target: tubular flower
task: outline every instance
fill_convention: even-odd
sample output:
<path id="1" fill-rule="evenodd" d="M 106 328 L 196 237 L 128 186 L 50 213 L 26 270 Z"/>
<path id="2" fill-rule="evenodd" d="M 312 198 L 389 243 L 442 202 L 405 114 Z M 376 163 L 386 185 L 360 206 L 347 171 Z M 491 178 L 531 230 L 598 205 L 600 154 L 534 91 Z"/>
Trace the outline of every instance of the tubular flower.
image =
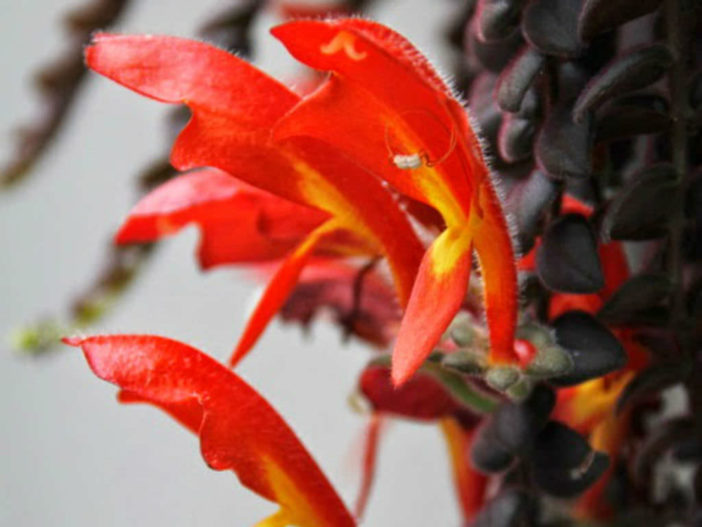
<path id="1" fill-rule="evenodd" d="M 280 504 L 280 511 L 259 523 L 258 527 L 282 527 L 290 524 L 302 527 L 354 526 L 355 522 L 326 478 L 294 433 L 272 407 L 252 388 L 227 368 L 196 349 L 175 341 L 155 336 L 116 335 L 66 339 L 65 343 L 82 348 L 90 367 L 97 376 L 120 387 L 120 401 L 125 402 L 146 402 L 160 408 L 199 436 L 201 452 L 206 463 L 214 470 L 234 470 L 243 485 L 265 498 Z"/>
<path id="2" fill-rule="evenodd" d="M 201 240 L 198 254 L 200 265 L 205 269 L 228 264 L 265 262 L 282 258 L 326 219 L 327 215 L 320 211 L 302 206 L 245 184 L 216 169 L 204 169 L 179 176 L 161 185 L 139 201 L 131 211 L 115 237 L 115 241 L 120 244 L 150 242 L 172 234 L 191 223 L 197 224 L 201 232 Z"/>
<path id="3" fill-rule="evenodd" d="M 203 43 L 174 37 L 121 36 L 98 34 L 86 51 L 87 64 L 95 71 L 141 94 L 163 102 L 186 104 L 192 111 L 191 119 L 176 141 L 171 154 L 171 162 L 179 171 L 206 166 L 220 169 L 253 186 L 282 198 L 326 213 L 329 217 L 305 237 L 291 252 L 272 279 L 251 318 L 230 361 L 234 365 L 249 351 L 270 320 L 287 299 L 311 254 L 322 245 L 332 244 L 343 254 L 387 257 L 401 304 L 407 304 L 423 249 L 408 220 L 391 195 L 374 177 L 324 143 L 310 138 L 272 140 L 271 129 L 299 100 L 299 96 L 247 63 L 225 51 Z"/>
<path id="4" fill-rule="evenodd" d="M 272 32 L 298 60 L 313 68 L 331 72 L 327 81 L 292 109 L 278 125 L 275 133 L 278 138 L 313 137 L 338 147 L 401 193 L 439 211 L 446 227 L 425 254 L 399 332 L 393 356 L 393 381 L 398 386 L 410 377 L 432 350 L 464 300 L 468 283 L 473 249 L 476 253 L 484 284 L 484 299 L 491 344 L 490 359 L 492 363 L 516 362 L 513 348 L 517 306 L 516 270 L 510 233 L 477 138 L 465 110 L 425 58 L 403 37 L 380 24 L 358 19 L 340 19 L 323 21 L 294 21 L 274 28 Z"/>

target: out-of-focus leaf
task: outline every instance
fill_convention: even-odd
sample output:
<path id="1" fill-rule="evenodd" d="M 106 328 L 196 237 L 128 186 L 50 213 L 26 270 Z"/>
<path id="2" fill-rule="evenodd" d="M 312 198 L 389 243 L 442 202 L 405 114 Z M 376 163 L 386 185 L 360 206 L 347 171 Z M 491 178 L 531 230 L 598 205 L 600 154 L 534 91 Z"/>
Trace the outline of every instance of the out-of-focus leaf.
<path id="1" fill-rule="evenodd" d="M 651 430 L 651 433 L 645 437 L 641 445 L 637 450 L 633 465 L 633 474 L 636 481 L 640 484 L 646 485 L 649 481 L 655 464 L 662 459 L 666 452 L 670 450 L 678 443 L 689 438 L 694 438 L 695 431 L 693 421 L 688 417 L 674 419 L 663 423 Z"/>
<path id="2" fill-rule="evenodd" d="M 536 257 L 536 268 L 538 276 L 544 285 L 554 291 L 573 293 L 595 293 L 604 286 L 604 278 L 597 250 L 597 242 L 588 222 L 583 216 L 576 214 L 568 214 L 558 218 L 549 225 L 543 237 L 542 243 L 537 250 Z"/>
<path id="3" fill-rule="evenodd" d="M 573 368 L 568 374 L 549 380 L 554 384 L 560 386 L 571 386 L 606 374 L 620 369 L 626 364 L 627 356 L 621 344 L 617 339 L 603 324 L 586 312 L 580 311 L 569 311 L 557 318 L 553 323 L 556 341 L 559 346 L 570 355 L 573 360 Z"/>
<path id="4" fill-rule="evenodd" d="M 578 36 L 585 41 L 590 40 L 599 33 L 615 28 L 629 21 L 644 15 L 656 9 L 662 0 L 584 0 L 578 23 Z"/>
<path id="5" fill-rule="evenodd" d="M 633 104 L 612 105 L 600 115 L 598 115 L 595 134 L 595 142 L 609 141 L 626 138 L 631 136 L 653 134 L 666 132 L 670 128 L 672 121 L 669 114 L 655 109 Z"/>
<path id="6" fill-rule="evenodd" d="M 639 402 L 667 388 L 685 380 L 691 372 L 691 367 L 689 362 L 679 359 L 661 363 L 654 363 L 639 373 L 634 378 L 624 389 L 620 395 L 617 402 L 617 412 L 621 412 L 628 406 Z"/>
<path id="7" fill-rule="evenodd" d="M 525 518 L 530 518 L 533 506 L 532 500 L 526 492 L 516 489 L 508 489 L 502 491 L 488 503 L 483 508 L 472 525 L 475 527 L 510 527 L 521 525 Z"/>
<path id="8" fill-rule="evenodd" d="M 555 395 L 550 388 L 540 385 L 535 388 L 527 399 L 520 403 L 514 402 L 506 402 L 500 405 L 493 415 L 490 426 L 494 428 L 494 436 L 509 452 L 521 456 L 526 455 L 532 448 L 534 439 L 548 421 L 549 416 L 555 404 Z"/>
<path id="9" fill-rule="evenodd" d="M 591 119 L 587 116 L 582 123 L 574 123 L 571 117 L 571 104 L 562 104 L 551 109 L 536 139 L 535 152 L 537 161 L 546 173 L 555 178 L 567 178 L 582 179 L 587 177 L 591 174 L 592 166 L 590 150 L 593 138 L 593 133 Z"/>
<path id="10" fill-rule="evenodd" d="M 633 277 L 623 284 L 606 302 L 597 315 L 599 319 L 609 324 L 624 324 L 637 320 L 637 315 L 652 308 L 658 307 L 667 300 L 673 289 L 672 283 L 669 277 L 663 274 L 646 274 Z"/>
<path id="11" fill-rule="evenodd" d="M 546 492 L 554 496 L 566 498 L 575 496 L 581 493 L 591 485 L 602 475 L 609 465 L 608 455 L 599 452 L 593 451 L 583 437 L 573 430 L 558 422 L 550 421 L 536 439 L 532 459 L 532 473 L 535 483 Z"/>
<path id="12" fill-rule="evenodd" d="M 474 19 L 472 23 L 467 25 L 467 30 L 466 39 L 468 56 L 477 60 L 482 67 L 491 72 L 500 73 L 506 66 L 517 51 L 523 44 L 523 40 L 520 33 L 516 31 L 512 33 L 506 38 L 489 42 L 484 42 L 479 39 L 475 27 L 477 21 Z"/>
<path id="13" fill-rule="evenodd" d="M 613 239 L 618 240 L 643 240 L 659 237 L 666 234 L 668 227 L 668 222 L 677 205 L 677 197 L 678 188 L 675 171 L 671 164 L 661 164 L 646 169 L 633 176 L 630 181 L 614 198 L 610 203 L 602 219 L 601 232 L 605 240 Z"/>
<path id="14" fill-rule="evenodd" d="M 471 460 L 473 465 L 480 470 L 486 473 L 493 473 L 500 472 L 508 468 L 511 464 L 514 458 L 500 443 L 494 435 L 494 427 L 490 425 L 490 420 L 479 428 L 475 433 L 474 439 L 471 448 Z"/>
<path id="15" fill-rule="evenodd" d="M 537 51 L 529 45 L 523 47 L 520 51 L 511 61 L 506 69 L 504 69 L 499 78 L 496 88 L 496 96 L 497 102 L 502 110 L 510 112 L 515 112 L 519 111 L 526 93 L 537 75 L 542 69 L 545 63 L 545 56 Z"/>
<path id="16" fill-rule="evenodd" d="M 508 194 L 505 207 L 512 213 L 512 217 L 517 228 L 517 238 L 522 255 L 527 253 L 533 246 L 534 238 L 539 232 L 540 223 L 546 212 L 548 206 L 553 200 L 557 193 L 557 185 L 553 180 L 545 176 L 541 170 L 534 170 L 526 179 L 515 184 Z"/>
<path id="17" fill-rule="evenodd" d="M 478 36 L 482 41 L 487 42 L 502 39 L 509 36 L 514 31 L 518 24 L 521 10 L 522 0 L 478 0 L 477 9 L 477 24 Z"/>
<path id="18" fill-rule="evenodd" d="M 567 58 L 578 56 L 582 50 L 582 44 L 579 39 L 577 33 L 578 16 L 580 11 L 581 0 L 535 0 L 528 5 L 524 12 L 522 24 L 523 34 L 530 44 L 543 53 L 560 57 Z"/>
<path id="19" fill-rule="evenodd" d="M 531 120 L 523 119 L 513 114 L 508 113 L 503 116 L 501 125 L 498 134 L 498 150 L 502 159 L 508 163 L 513 163 L 527 159 L 531 156 L 534 131 L 534 124 Z"/>
<path id="20" fill-rule="evenodd" d="M 596 110 L 601 104 L 610 98 L 650 85 L 662 77 L 673 62 L 673 57 L 669 48 L 663 44 L 655 44 L 644 48 L 639 49 L 622 56 L 618 56 L 609 63 L 592 79 L 581 93 L 575 103 L 573 115 L 576 122 L 582 122 L 586 113 Z"/>

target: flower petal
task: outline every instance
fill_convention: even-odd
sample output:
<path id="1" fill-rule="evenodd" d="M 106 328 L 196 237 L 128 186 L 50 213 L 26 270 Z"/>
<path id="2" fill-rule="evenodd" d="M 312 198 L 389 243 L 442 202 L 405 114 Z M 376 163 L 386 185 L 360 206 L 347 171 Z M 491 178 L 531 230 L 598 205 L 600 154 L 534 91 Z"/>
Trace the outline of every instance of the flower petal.
<path id="1" fill-rule="evenodd" d="M 423 258 L 409 303 L 402 321 L 393 353 L 392 364 L 392 381 L 398 387 L 408 380 L 421 365 L 437 343 L 465 299 L 470 274 L 472 241 L 469 232 L 461 231 L 449 228 L 436 239 Z"/>
<path id="2" fill-rule="evenodd" d="M 200 265 L 204 268 L 235 263 L 268 261 L 282 257 L 325 219 L 324 213 L 292 203 L 238 181 L 224 172 L 213 169 L 204 169 L 179 176 L 161 185 L 142 199 L 130 212 L 128 217 L 116 235 L 116 242 L 122 244 L 154 241 L 173 233 L 190 223 L 197 223 L 202 234 L 199 250 Z"/>
<path id="3" fill-rule="evenodd" d="M 234 470 L 244 485 L 265 498 L 280 503 L 281 509 L 275 517 L 281 526 L 290 524 L 307 527 L 340 526 L 354 526 L 355 522 L 326 478 L 294 433 L 272 407 L 252 388 L 231 371 L 196 349 L 172 340 L 153 336 L 117 335 L 67 339 L 64 343 L 82 348 L 92 370 L 99 377 L 120 387 L 128 401 L 144 400 L 164 409 L 200 436 L 202 454 L 207 464 L 215 470 Z"/>
<path id="4" fill-rule="evenodd" d="M 329 239 L 339 232 L 337 224 L 332 220 L 319 227 L 309 235 L 281 265 L 271 279 L 248 322 L 229 361 L 229 366 L 234 367 L 249 352 L 265 329 L 269 322 L 282 307 L 292 292 L 305 265 L 309 260 L 313 251 L 325 239 Z"/>

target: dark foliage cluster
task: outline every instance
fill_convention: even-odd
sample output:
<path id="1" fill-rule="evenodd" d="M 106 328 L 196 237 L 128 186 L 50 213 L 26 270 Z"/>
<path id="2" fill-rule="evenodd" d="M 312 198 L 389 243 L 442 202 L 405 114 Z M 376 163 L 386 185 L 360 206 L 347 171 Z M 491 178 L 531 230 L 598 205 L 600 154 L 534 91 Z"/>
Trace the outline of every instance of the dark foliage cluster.
<path id="1" fill-rule="evenodd" d="M 466 5 L 461 22 L 450 30 L 450 40 L 460 51 L 457 74 L 492 157 L 496 177 L 506 192 L 506 203 L 516 225 L 518 249 L 525 255 L 536 246 L 535 273 L 525 279 L 523 306 L 535 319 L 547 324 L 549 300 L 559 294 L 585 295 L 601 292 L 606 285 L 602 245 L 620 242 L 626 249 L 634 272 L 611 294 L 597 312 L 569 311 L 552 322 L 557 342 L 574 358 L 574 369 L 552 385 L 573 385 L 622 367 L 626 357 L 612 330 L 626 330 L 651 353 L 650 362 L 624 389 L 617 403 L 617 412 L 632 412 L 632 435 L 626 438 L 605 497 L 617 505 L 616 524 L 646 521 L 656 525 L 695 524 L 702 521 L 699 505 L 702 475 L 699 466 L 702 438 L 702 387 L 698 381 L 702 364 L 702 266 L 700 262 L 700 188 L 702 161 L 700 39 L 702 28 L 701 6 L 690 0 L 477 0 Z M 554 399 L 551 391 L 542 385 L 522 403 L 505 402 L 480 430 L 472 452 L 474 462 L 487 472 L 506 472 L 500 493 L 477 520 L 480 525 L 531 525 L 549 521 L 537 510 L 542 496 L 573 497 L 589 487 L 607 467 L 607 457 L 591 451 L 581 436 L 549 418 Z M 664 459 L 696 466 L 692 488 L 672 487 L 661 497 L 655 468 Z M 661 415 L 661 393 L 671 386 L 682 386 L 688 405 L 682 415 Z M 563 210 L 565 193 L 592 207 L 592 214 Z M 654 414 L 661 418 L 654 431 L 645 424 Z"/>
<path id="2" fill-rule="evenodd" d="M 557 512 L 551 499 L 574 498 L 593 485 L 608 468 L 613 472 L 604 495 L 616 507 L 612 521 L 625 526 L 644 521 L 651 525 L 691 525 L 702 521 L 702 474 L 699 465 L 702 449 L 702 357 L 702 57 L 702 6 L 693 0 L 469 0 L 461 4 L 448 37 L 457 50 L 456 77 L 478 123 L 515 228 L 515 242 L 521 255 L 535 250 L 534 273 L 524 273 L 523 310 L 531 319 L 551 329 L 558 345 L 570 356 L 571 368 L 566 373 L 535 385 L 526 398 L 506 400 L 479 427 L 470 455 L 475 465 L 488 474 L 501 474 L 499 490 L 475 520 L 476 526 L 565 525 L 572 521 Z M 619 396 L 617 412 L 629 412 L 632 425 L 615 461 L 591 448 L 584 436 L 554 419 L 555 389 L 603 376 L 624 366 L 628 357 L 618 337 L 622 331 L 650 354 L 648 365 L 637 372 Z M 81 48 L 92 31 L 112 24 L 127 5 L 125 1 L 97 0 L 67 18 L 72 40 L 65 58 L 40 72 L 37 82 L 47 103 L 41 121 L 21 137 L 17 157 L 2 173 L 2 185 L 16 182 L 29 169 L 58 129 L 84 75 Z M 72 307 L 72 325 L 91 323 L 128 284 L 153 251 L 154 245 L 111 248 L 105 270 Z M 234 2 L 202 28 L 201 36 L 243 56 L 252 55 L 251 26 L 264 1 Z M 632 275 L 608 295 L 596 312 L 569 310 L 552 320 L 548 309 L 555 295 L 592 295 L 607 287 L 607 263 L 602 247 L 621 242 L 632 265 Z M 140 194 L 175 174 L 164 154 L 137 177 Z M 46 350 L 56 336 L 54 322 L 44 322 L 24 333 L 24 347 Z M 661 484 L 659 465 L 663 462 L 696 467 L 688 485 Z M 661 400 L 665 390 L 675 385 L 685 403 L 683 411 L 669 416 Z M 587 212 L 564 207 L 564 196 L 571 196 L 587 206 Z M 173 114 L 171 130 L 178 131 L 185 117 L 180 109 Z M 446 362 L 446 369 L 466 373 L 473 365 Z M 358 12 L 365 3 L 349 0 L 348 11 Z"/>

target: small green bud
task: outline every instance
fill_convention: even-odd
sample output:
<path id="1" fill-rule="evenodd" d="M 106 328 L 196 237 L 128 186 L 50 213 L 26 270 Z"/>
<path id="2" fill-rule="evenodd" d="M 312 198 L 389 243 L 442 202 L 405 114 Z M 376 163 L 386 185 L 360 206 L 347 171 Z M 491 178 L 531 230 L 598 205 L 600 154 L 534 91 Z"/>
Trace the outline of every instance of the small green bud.
<path id="1" fill-rule="evenodd" d="M 485 357 L 483 355 L 473 352 L 465 350 L 462 350 L 445 355 L 442 360 L 442 366 L 448 369 L 454 370 L 464 374 L 475 375 L 481 375 L 486 369 Z"/>
<path id="2" fill-rule="evenodd" d="M 518 382 L 520 378 L 520 374 L 519 370 L 511 366 L 497 366 L 489 369 L 488 370 L 485 376 L 485 380 L 488 385 L 494 389 L 503 392 L 513 385 Z"/>
<path id="3" fill-rule="evenodd" d="M 534 358 L 528 366 L 526 371 L 529 375 L 537 377 L 546 378 L 561 376 L 569 372 L 573 367 L 573 361 L 570 355 L 556 345 L 551 345 L 540 349 Z"/>

